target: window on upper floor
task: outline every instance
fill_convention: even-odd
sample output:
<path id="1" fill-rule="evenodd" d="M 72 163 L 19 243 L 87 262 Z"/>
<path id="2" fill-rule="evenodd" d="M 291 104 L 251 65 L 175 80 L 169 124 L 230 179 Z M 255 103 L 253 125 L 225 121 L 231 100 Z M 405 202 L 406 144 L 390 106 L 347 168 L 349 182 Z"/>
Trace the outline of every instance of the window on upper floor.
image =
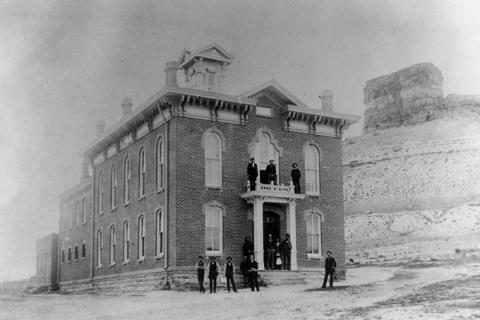
<path id="1" fill-rule="evenodd" d="M 318 150 L 316 146 L 312 145 L 307 145 L 304 150 L 305 154 L 305 175 L 306 193 L 309 195 L 318 195 L 320 192 L 320 176 L 319 172 L 320 162 L 320 155 Z"/>
<path id="2" fill-rule="evenodd" d="M 205 209 L 205 247 L 206 255 L 221 255 L 223 247 L 223 208 L 216 206 L 206 206 Z"/>
<path id="3" fill-rule="evenodd" d="M 146 161 L 145 152 L 144 148 L 141 148 L 139 154 L 139 197 L 141 197 L 145 196 L 146 170 Z"/>
<path id="4" fill-rule="evenodd" d="M 307 247 L 307 256 L 311 258 L 316 258 L 314 257 L 321 258 L 321 216 L 315 213 L 306 215 Z"/>
<path id="5" fill-rule="evenodd" d="M 145 223 L 144 216 L 140 216 L 138 220 L 138 259 L 140 260 L 144 259 L 145 255 Z"/>
<path id="6" fill-rule="evenodd" d="M 86 200 L 85 196 L 82 200 L 82 223 L 86 223 L 87 215 Z"/>
<path id="7" fill-rule="evenodd" d="M 75 226 L 78 226 L 79 225 L 80 217 L 80 212 L 79 201 L 76 201 L 75 206 Z"/>
<path id="8" fill-rule="evenodd" d="M 130 161 L 128 155 L 125 159 L 124 164 L 124 204 L 125 204 L 129 203 L 130 199 L 130 186 L 131 174 Z"/>
<path id="9" fill-rule="evenodd" d="M 77 260 L 79 259 L 79 252 L 78 245 L 75 245 L 74 250 L 74 259 Z"/>
<path id="10" fill-rule="evenodd" d="M 86 257 L 86 244 L 84 243 L 82 243 L 81 250 L 81 257 L 84 258 Z"/>
<path id="11" fill-rule="evenodd" d="M 164 186 L 164 146 L 162 137 L 161 137 L 157 139 L 156 150 L 156 188 L 157 190 L 161 190 Z"/>
<path id="12" fill-rule="evenodd" d="M 64 263 L 65 261 L 65 251 L 63 248 L 61 251 L 61 262 Z"/>
<path id="13" fill-rule="evenodd" d="M 67 261 L 70 262 L 71 262 L 72 258 L 71 248 L 69 247 L 67 250 Z"/>
<path id="14" fill-rule="evenodd" d="M 98 179 L 97 186 L 98 186 L 97 190 L 98 190 L 97 194 L 98 206 L 98 210 L 99 214 L 102 214 L 104 210 L 103 204 L 104 202 L 103 196 L 104 198 L 103 181 L 103 175 L 101 171 L 100 171 L 98 175 Z"/>
<path id="15" fill-rule="evenodd" d="M 116 206 L 117 184 L 117 181 L 116 168 L 114 164 L 113 164 L 111 168 L 110 190 L 110 208 L 115 210 Z"/>
<path id="16" fill-rule="evenodd" d="M 209 132 L 204 136 L 205 156 L 205 183 L 207 187 L 219 188 L 222 187 L 222 138 L 215 132 Z"/>
<path id="17" fill-rule="evenodd" d="M 163 253 L 163 236 L 164 232 L 163 215 L 161 210 L 156 211 L 156 255 L 157 257 L 162 255 Z"/>

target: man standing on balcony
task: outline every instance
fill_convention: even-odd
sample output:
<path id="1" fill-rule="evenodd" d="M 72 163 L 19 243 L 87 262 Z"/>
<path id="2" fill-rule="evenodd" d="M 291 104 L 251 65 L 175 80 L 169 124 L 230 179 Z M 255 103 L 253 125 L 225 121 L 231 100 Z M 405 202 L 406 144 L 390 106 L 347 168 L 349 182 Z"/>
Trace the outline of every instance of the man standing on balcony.
<path id="1" fill-rule="evenodd" d="M 253 158 L 250 158 L 250 162 L 247 167 L 247 172 L 248 178 L 250 185 L 250 191 L 254 191 L 255 189 L 256 184 L 256 180 L 258 176 L 258 168 L 256 163 L 255 162 L 255 158 L 251 157 Z"/>
<path id="2" fill-rule="evenodd" d="M 276 184 L 276 167 L 272 158 L 269 162 L 269 164 L 266 168 L 266 173 L 268 177 L 268 184 L 271 184 L 273 181 L 273 184 Z"/>
<path id="3" fill-rule="evenodd" d="M 297 167 L 297 163 L 293 163 L 292 166 L 291 174 L 292 182 L 294 186 L 294 190 L 296 194 L 300 194 L 301 193 L 300 188 L 300 181 L 301 173 L 299 169 Z"/>

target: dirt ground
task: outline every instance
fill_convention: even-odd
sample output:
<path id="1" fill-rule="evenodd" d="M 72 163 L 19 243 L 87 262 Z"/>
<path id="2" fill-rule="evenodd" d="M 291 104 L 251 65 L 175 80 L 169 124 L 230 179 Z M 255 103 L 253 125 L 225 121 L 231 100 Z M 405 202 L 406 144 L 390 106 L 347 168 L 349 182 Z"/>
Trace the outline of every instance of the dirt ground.
<path id="1" fill-rule="evenodd" d="M 360 266 L 349 268 L 346 281 L 336 282 L 333 289 L 321 289 L 321 283 L 316 281 L 306 285 L 266 287 L 259 292 L 242 289 L 237 293 L 221 291 L 215 294 L 200 294 L 196 292 L 158 291 L 140 295 L 124 295 L 120 296 L 102 295 L 17 294 L 0 296 L 0 319 L 72 319 L 116 319 L 270 319 L 380 319 L 384 320 L 409 319 L 480 319 L 480 262 L 460 262 L 450 261 L 446 262 L 423 263 L 389 266 Z"/>

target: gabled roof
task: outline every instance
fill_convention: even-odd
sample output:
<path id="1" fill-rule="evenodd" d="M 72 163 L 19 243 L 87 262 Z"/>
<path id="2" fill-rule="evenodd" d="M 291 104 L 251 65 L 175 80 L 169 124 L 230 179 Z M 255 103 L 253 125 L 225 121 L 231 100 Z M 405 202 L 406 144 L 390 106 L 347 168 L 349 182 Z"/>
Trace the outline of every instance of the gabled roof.
<path id="1" fill-rule="evenodd" d="M 239 96 L 248 97 L 250 98 L 255 96 L 265 90 L 268 90 L 274 93 L 281 98 L 287 103 L 285 104 L 291 104 L 303 107 L 307 107 L 308 106 L 290 92 L 277 81 L 273 79 L 263 84 L 253 88 L 245 92 L 240 94 Z"/>
<path id="2" fill-rule="evenodd" d="M 215 49 L 221 54 L 213 59 L 223 61 L 230 64 L 234 57 L 226 50 L 216 43 L 213 43 L 193 51 L 187 50 L 189 49 L 184 49 L 181 54 L 178 61 L 178 68 L 181 69 L 187 64 L 195 57 L 201 57 L 205 58 L 212 59 L 212 56 L 205 54 L 212 49 Z M 186 56 L 188 52 L 188 57 Z"/>

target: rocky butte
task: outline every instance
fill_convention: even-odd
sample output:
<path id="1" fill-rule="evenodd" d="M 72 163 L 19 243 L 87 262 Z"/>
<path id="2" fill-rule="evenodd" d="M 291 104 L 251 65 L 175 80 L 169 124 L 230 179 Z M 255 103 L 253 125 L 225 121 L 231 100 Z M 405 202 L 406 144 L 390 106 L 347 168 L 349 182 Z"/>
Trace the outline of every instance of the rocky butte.
<path id="1" fill-rule="evenodd" d="M 405 258 L 434 259 L 449 256 L 453 253 L 465 255 L 480 250 L 480 149 L 480 95 L 443 95 L 443 77 L 441 71 L 432 64 L 426 63 L 411 66 L 393 73 L 367 81 L 364 93 L 365 112 L 363 134 L 357 137 L 344 140 L 344 195 L 346 214 L 347 259 L 363 262 L 376 261 L 397 261 Z"/>

